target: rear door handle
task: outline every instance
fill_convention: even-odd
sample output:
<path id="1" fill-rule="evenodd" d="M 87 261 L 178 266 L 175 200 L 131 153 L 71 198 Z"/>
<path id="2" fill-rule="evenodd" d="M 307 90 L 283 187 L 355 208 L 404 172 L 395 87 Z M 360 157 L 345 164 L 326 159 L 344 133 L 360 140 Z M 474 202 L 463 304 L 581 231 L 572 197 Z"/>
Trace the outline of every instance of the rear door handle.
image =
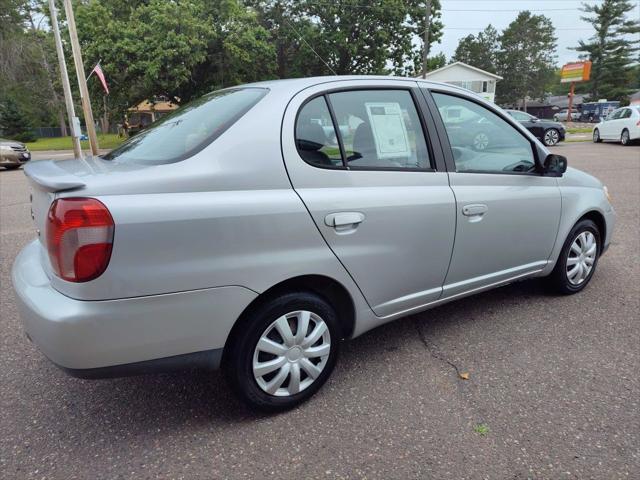
<path id="1" fill-rule="evenodd" d="M 358 212 L 339 212 L 337 213 L 331 213 L 325 217 L 325 223 L 327 226 L 335 228 L 336 230 L 355 229 L 365 218 L 365 214 Z"/>
<path id="2" fill-rule="evenodd" d="M 485 214 L 488 210 L 488 206 L 484 204 L 471 204 L 463 206 L 462 211 L 463 215 L 468 216 L 480 216 Z"/>

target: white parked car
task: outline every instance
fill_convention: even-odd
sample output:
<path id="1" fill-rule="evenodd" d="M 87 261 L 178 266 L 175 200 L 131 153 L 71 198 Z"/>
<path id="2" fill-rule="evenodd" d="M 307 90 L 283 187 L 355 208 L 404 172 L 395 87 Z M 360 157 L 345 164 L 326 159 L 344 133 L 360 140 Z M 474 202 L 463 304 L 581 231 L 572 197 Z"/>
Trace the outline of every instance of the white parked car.
<path id="1" fill-rule="evenodd" d="M 609 115 L 593 128 L 593 139 L 594 143 L 598 143 L 602 141 L 616 141 L 626 146 L 631 144 L 634 141 L 640 139 L 640 106 L 634 105 L 613 110 Z"/>
<path id="2" fill-rule="evenodd" d="M 559 112 L 555 113 L 553 117 L 553 120 L 557 122 L 560 121 L 567 121 L 568 117 L 568 109 L 564 109 Z M 573 109 L 571 113 L 571 118 L 573 121 L 577 121 L 581 118 L 581 114 L 578 110 Z"/>

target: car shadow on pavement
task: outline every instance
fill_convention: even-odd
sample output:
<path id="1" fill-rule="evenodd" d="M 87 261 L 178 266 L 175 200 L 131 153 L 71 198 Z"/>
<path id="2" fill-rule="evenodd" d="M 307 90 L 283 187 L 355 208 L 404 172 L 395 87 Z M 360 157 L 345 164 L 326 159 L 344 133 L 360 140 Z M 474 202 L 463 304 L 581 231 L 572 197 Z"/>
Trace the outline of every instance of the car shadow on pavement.
<path id="1" fill-rule="evenodd" d="M 100 380 L 84 380 L 68 377 L 42 357 L 35 367 L 42 377 L 38 394 L 31 386 L 31 394 L 40 397 L 33 402 L 46 402 L 46 409 L 37 409 L 39 415 L 55 416 L 62 429 L 72 431 L 82 424 L 84 429 L 108 429 L 110 437 L 143 435 L 152 432 L 179 430 L 199 425 L 217 429 L 232 428 L 243 422 L 251 422 L 270 416 L 249 409 L 234 397 L 221 371 L 191 371 Z M 334 398 L 342 392 L 354 390 L 349 385 L 354 374 L 375 377 L 376 365 L 385 361 L 380 355 L 382 350 L 393 356 L 394 351 L 423 334 L 437 344 L 440 336 L 447 336 L 448 330 L 468 327 L 470 322 L 492 322 L 491 313 L 525 301 L 529 298 L 538 297 L 535 301 L 542 301 L 548 296 L 539 281 L 534 280 L 515 284 L 464 299 L 381 326 L 352 341 L 344 343 L 336 372 L 325 387 L 310 402 L 340 402 Z M 308 403 L 296 408 L 303 414 Z M 47 389 L 42 389 L 43 384 L 48 384 Z M 420 333 L 413 326 L 419 325 Z"/>

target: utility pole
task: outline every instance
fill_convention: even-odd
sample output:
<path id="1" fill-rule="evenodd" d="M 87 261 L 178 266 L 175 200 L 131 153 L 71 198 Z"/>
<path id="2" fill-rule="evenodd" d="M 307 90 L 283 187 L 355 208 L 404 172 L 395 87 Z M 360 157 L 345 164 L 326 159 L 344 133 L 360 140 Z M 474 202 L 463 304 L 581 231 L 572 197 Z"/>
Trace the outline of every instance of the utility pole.
<path id="1" fill-rule="evenodd" d="M 88 135 L 92 153 L 94 156 L 98 156 L 98 144 L 90 99 L 86 79 L 79 41 L 78 40 L 76 27 L 71 0 L 64 0 L 64 4 L 69 30 L 75 67 L 77 75 L 82 103 Z"/>
<path id="2" fill-rule="evenodd" d="M 74 154 L 76 158 L 82 159 L 83 155 L 79 138 L 81 133 L 76 129 L 75 125 L 79 124 L 75 116 L 75 112 L 64 54 L 61 38 L 58 25 L 57 14 L 55 4 L 55 0 L 49 0 L 50 13 L 51 17 L 51 24 L 54 36 L 60 71 L 67 113 L 72 139 Z"/>
<path id="3" fill-rule="evenodd" d="M 422 73 L 422 78 L 425 79 L 427 71 L 427 57 L 429 49 L 429 33 L 430 27 L 431 5 L 431 0 L 426 0 L 426 14 L 425 21 L 424 42 L 423 60 Z"/>

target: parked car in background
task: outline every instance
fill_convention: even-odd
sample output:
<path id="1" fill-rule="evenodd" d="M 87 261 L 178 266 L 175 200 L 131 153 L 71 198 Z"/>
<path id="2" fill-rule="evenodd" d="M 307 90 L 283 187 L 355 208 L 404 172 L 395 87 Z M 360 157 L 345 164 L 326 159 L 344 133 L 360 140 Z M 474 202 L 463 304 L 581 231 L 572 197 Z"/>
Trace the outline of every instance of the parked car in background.
<path id="1" fill-rule="evenodd" d="M 321 77 L 250 84 L 211 93 L 168 115 L 103 157 L 33 162 L 24 169 L 33 189 L 31 209 L 38 237 L 17 255 L 11 274 L 26 334 L 54 363 L 73 375 L 91 378 L 182 368 L 223 368 L 235 392 L 252 406 L 271 411 L 289 409 L 313 395 L 329 377 L 337 358 L 341 339 L 353 338 L 387 322 L 514 281 L 542 276 L 560 294 L 575 294 L 587 286 L 612 238 L 615 216 L 606 189 L 598 179 L 567 166 L 565 158 L 551 153 L 526 129 L 494 104 L 453 85 L 389 77 Z M 485 149 L 478 150 L 461 125 L 478 124 L 493 136 Z"/>
<path id="2" fill-rule="evenodd" d="M 534 116 L 522 111 L 514 110 L 507 110 L 507 113 L 520 123 L 547 146 L 553 146 L 565 140 L 566 132 L 565 128 L 561 123 L 545 120 L 541 120 Z"/>
<path id="3" fill-rule="evenodd" d="M 10 170 L 19 168 L 22 165 L 31 159 L 31 154 L 27 148 L 23 143 L 17 141 L 4 139 L 0 138 L 0 167 Z"/>
<path id="4" fill-rule="evenodd" d="M 593 140 L 596 144 L 602 141 L 613 141 L 620 142 L 622 145 L 627 146 L 640 139 L 640 106 L 635 105 L 617 109 L 610 113 L 609 115 L 593 128 Z"/>
<path id="5" fill-rule="evenodd" d="M 620 107 L 620 101 L 609 101 L 603 100 L 596 102 L 589 102 L 581 104 L 581 114 L 580 121 L 582 122 L 597 123 L 608 116 L 612 112 Z"/>
<path id="6" fill-rule="evenodd" d="M 568 117 L 568 109 L 563 109 L 553 115 L 553 120 L 557 122 L 562 121 L 567 121 Z M 578 110 L 574 109 L 572 109 L 571 116 L 572 121 L 576 121 L 580 120 L 581 114 Z"/>

